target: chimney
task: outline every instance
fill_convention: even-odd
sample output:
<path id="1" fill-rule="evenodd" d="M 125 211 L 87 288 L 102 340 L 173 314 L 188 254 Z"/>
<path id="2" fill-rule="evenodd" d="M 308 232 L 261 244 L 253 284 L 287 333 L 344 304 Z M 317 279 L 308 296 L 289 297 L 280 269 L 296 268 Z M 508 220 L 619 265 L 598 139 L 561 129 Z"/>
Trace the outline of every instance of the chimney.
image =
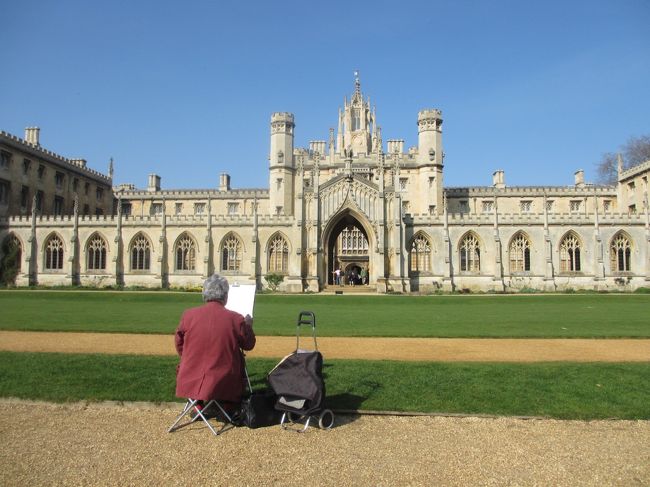
<path id="1" fill-rule="evenodd" d="M 493 186 L 498 189 L 502 189 L 505 188 L 505 178 L 504 171 L 502 170 L 496 170 L 493 174 Z"/>
<path id="2" fill-rule="evenodd" d="M 38 146 L 40 145 L 39 140 L 39 138 L 40 128 L 36 127 L 28 127 L 26 128 L 25 129 L 25 141 L 30 144 L 33 145 Z"/>
<path id="3" fill-rule="evenodd" d="M 86 160 L 81 158 L 76 158 L 78 159 L 70 159 L 70 162 L 82 168 L 86 168 L 87 161 Z"/>
<path id="4" fill-rule="evenodd" d="M 575 182 L 575 186 L 581 188 L 585 186 L 584 177 L 584 170 L 580 169 L 574 173 Z"/>
<path id="5" fill-rule="evenodd" d="M 150 192 L 155 192 L 160 191 L 161 187 L 161 179 L 159 175 L 155 174 L 151 173 L 153 174 L 149 174 L 149 179 L 148 186 L 147 190 Z"/>
<path id="6" fill-rule="evenodd" d="M 226 173 L 221 173 L 220 176 L 220 181 L 219 190 L 222 191 L 229 191 L 230 189 L 230 175 Z"/>

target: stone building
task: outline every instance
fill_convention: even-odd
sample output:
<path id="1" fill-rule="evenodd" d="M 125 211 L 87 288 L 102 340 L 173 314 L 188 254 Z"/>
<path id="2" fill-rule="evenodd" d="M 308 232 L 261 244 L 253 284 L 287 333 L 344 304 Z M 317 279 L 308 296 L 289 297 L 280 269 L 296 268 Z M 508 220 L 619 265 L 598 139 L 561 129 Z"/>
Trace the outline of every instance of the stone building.
<path id="1" fill-rule="evenodd" d="M 495 170 L 491 187 L 443 187 L 442 112 L 424 108 L 417 116 L 418 146 L 405 149 L 403 140 L 383 140 L 374 109 L 362 93 L 358 78 L 352 94 L 338 111 L 338 128 L 329 130 L 327 139 L 310 141 L 308 148 L 294 148 L 295 116 L 284 112 L 272 113 L 270 124 L 269 189 L 231 189 L 229 176 L 222 173 L 218 189 L 162 189 L 160 177 L 152 173 L 144 190 L 129 184 L 114 187 L 115 213 L 111 215 L 84 215 L 79 210 L 68 216 L 20 215 L 0 220 L 0 240 L 20 247 L 20 269 L 16 284 L 63 284 L 183 287 L 199 285 L 212 271 L 224 274 L 232 281 L 266 286 L 266 273 L 283 274 L 281 289 L 290 292 L 320 291 L 333 285 L 335 269 L 343 271 L 345 284 L 353 282 L 379 292 L 432 292 L 437 290 L 510 291 L 522 290 L 603 289 L 632 290 L 650 283 L 650 220 L 647 201 L 650 161 L 625 171 L 620 168 L 617 186 L 597 186 L 585 183 L 583 171 L 577 170 L 572 186 L 506 186 L 504 171 Z M 360 276 L 367 273 L 367 284 L 363 284 Z"/>
<path id="2" fill-rule="evenodd" d="M 25 138 L 22 139 L 0 130 L 0 217 L 30 215 L 34 205 L 37 215 L 53 215 L 60 216 L 73 214 L 76 200 L 80 213 L 86 215 L 100 215 L 112 213 L 113 206 L 112 179 L 111 168 L 108 176 L 100 173 L 88 167 L 85 159 L 68 159 L 45 149 L 40 144 L 40 129 L 36 127 L 25 128 Z"/>

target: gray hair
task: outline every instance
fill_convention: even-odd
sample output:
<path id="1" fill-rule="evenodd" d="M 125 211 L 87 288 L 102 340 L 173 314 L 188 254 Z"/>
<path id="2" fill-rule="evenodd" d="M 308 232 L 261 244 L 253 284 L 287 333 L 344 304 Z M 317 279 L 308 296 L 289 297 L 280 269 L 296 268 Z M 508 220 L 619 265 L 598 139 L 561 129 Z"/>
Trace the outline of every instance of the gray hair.
<path id="1" fill-rule="evenodd" d="M 227 279 L 217 274 L 214 274 L 204 281 L 202 294 L 205 302 L 214 301 L 218 301 L 225 305 L 229 289 L 229 284 Z"/>

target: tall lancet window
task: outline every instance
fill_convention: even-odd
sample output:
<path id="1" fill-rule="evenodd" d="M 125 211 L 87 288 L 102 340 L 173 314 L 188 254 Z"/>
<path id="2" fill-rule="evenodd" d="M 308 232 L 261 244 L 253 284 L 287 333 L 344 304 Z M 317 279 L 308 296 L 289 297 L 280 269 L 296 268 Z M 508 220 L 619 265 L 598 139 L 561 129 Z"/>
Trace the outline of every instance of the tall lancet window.
<path id="1" fill-rule="evenodd" d="M 361 129 L 361 109 L 357 108 L 353 109 L 352 110 L 352 125 L 351 130 L 353 131 L 357 131 Z"/>
<path id="2" fill-rule="evenodd" d="M 269 272 L 274 272 L 286 274 L 288 270 L 288 245 L 285 239 L 280 235 L 276 235 L 270 240 L 268 249 L 269 261 L 268 266 Z"/>
<path id="3" fill-rule="evenodd" d="M 460 270 L 464 272 L 472 272 L 476 273 L 480 272 L 480 245 L 477 236 L 472 233 L 468 233 L 461 242 L 459 247 L 460 261 Z"/>
<path id="4" fill-rule="evenodd" d="M 629 272 L 631 269 L 630 265 L 631 253 L 631 245 L 629 239 L 622 233 L 618 233 L 612 240 L 610 247 L 610 267 L 612 272 Z"/>
<path id="5" fill-rule="evenodd" d="M 423 234 L 418 234 L 413 240 L 410 253 L 410 269 L 412 273 L 421 272 L 430 272 L 431 247 L 427 238 Z"/>
<path id="6" fill-rule="evenodd" d="M 99 235 L 95 233 L 89 240 L 87 246 L 87 269 L 90 271 L 100 271 L 106 269 L 107 242 Z"/>
<path id="7" fill-rule="evenodd" d="M 562 241 L 560 245 L 560 272 L 577 272 L 581 270 L 581 253 L 580 242 L 575 234 L 569 233 Z"/>
<path id="8" fill-rule="evenodd" d="M 59 270 L 63 269 L 63 263 L 64 251 L 63 242 L 61 238 L 54 234 L 47 239 L 45 246 L 45 270 Z"/>
<path id="9" fill-rule="evenodd" d="M 509 250 L 510 262 L 510 273 L 525 272 L 530 272 L 530 242 L 523 233 L 518 233 L 511 241 Z"/>
<path id="10" fill-rule="evenodd" d="M 146 271 L 150 270 L 151 252 L 151 245 L 147 237 L 140 233 L 132 240 L 130 253 L 131 255 L 131 271 Z"/>
<path id="11" fill-rule="evenodd" d="M 175 255 L 176 253 L 176 270 L 181 271 L 194 271 L 196 268 L 196 246 L 193 239 L 186 233 L 183 233 L 176 242 Z"/>
<path id="12" fill-rule="evenodd" d="M 238 237 L 232 233 L 229 233 L 226 237 L 222 244 L 221 254 L 222 258 L 222 271 L 241 271 L 242 255 L 242 244 Z"/>

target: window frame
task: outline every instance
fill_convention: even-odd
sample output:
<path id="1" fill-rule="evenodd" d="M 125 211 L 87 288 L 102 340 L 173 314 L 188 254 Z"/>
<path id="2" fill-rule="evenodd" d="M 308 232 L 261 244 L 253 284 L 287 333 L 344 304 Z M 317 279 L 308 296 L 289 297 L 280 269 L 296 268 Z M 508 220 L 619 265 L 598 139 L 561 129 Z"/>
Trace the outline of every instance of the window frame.
<path id="1" fill-rule="evenodd" d="M 105 238 L 104 238 L 98 233 L 93 233 L 89 238 L 86 245 L 86 266 L 87 272 L 95 274 L 100 273 L 106 273 L 107 269 L 107 262 L 108 244 Z"/>
<path id="2" fill-rule="evenodd" d="M 44 242 L 44 271 L 48 273 L 59 273 L 64 272 L 64 268 L 65 246 L 62 238 L 57 233 L 51 233 Z"/>

